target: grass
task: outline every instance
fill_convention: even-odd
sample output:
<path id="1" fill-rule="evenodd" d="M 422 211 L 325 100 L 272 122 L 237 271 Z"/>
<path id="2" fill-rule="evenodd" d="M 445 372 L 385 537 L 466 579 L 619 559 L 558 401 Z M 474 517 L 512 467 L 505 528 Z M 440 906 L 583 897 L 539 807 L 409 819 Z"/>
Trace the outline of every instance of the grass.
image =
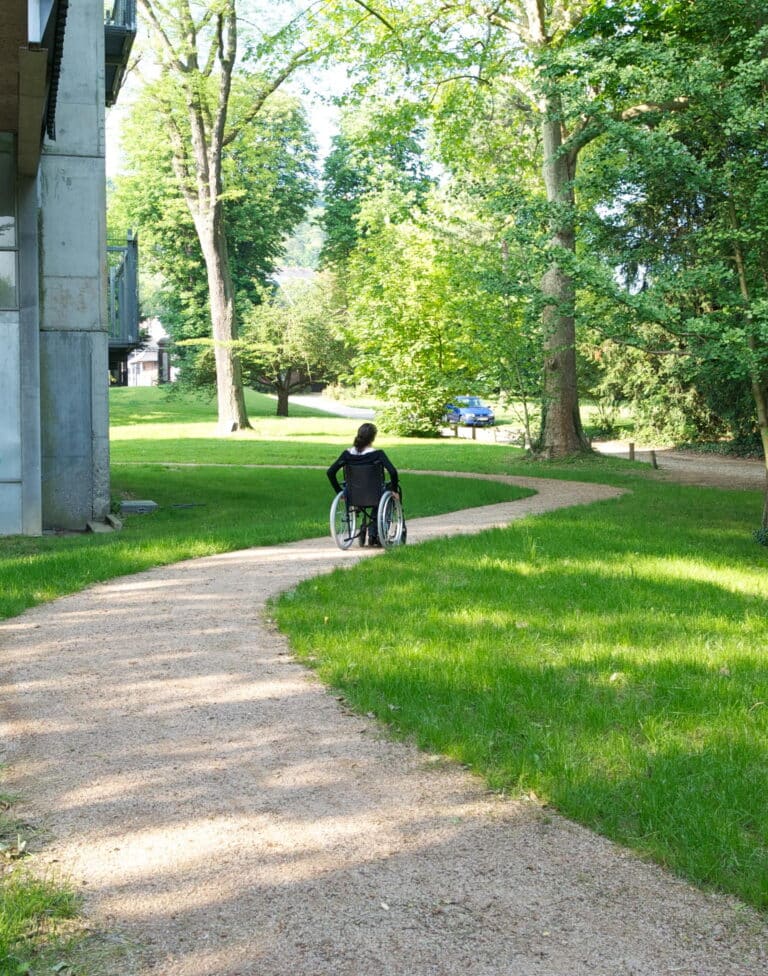
<path id="1" fill-rule="evenodd" d="M 278 601 L 276 618 L 300 655 L 359 709 L 374 713 L 401 735 L 474 768 L 497 790 L 534 794 L 569 816 L 701 884 L 728 892 L 764 911 L 768 906 L 768 665 L 765 658 L 768 553 L 751 543 L 748 532 L 760 507 L 758 494 L 642 484 L 620 500 L 532 519 L 476 537 L 442 540 L 394 553 L 391 561 L 376 561 L 304 583 Z M 352 611 L 375 591 L 362 628 Z"/>
<path id="2" fill-rule="evenodd" d="M 398 733 L 471 766 L 497 790 L 534 793 L 572 817 L 706 886 L 732 892 L 760 909 L 768 906 L 768 677 L 764 660 L 768 551 L 750 541 L 762 505 L 758 494 L 686 488 L 654 482 L 647 467 L 607 456 L 556 464 L 531 464 L 514 448 L 461 440 L 379 439 L 401 469 L 497 472 L 610 483 L 632 490 L 620 500 L 526 520 L 502 531 L 404 548 L 346 571 L 309 581 L 279 601 L 278 618 L 301 655 L 361 709 L 375 712 Z M 255 429 L 222 440 L 216 437 L 214 404 L 146 389 L 112 391 L 114 496 L 155 499 L 161 507 L 154 515 L 130 517 L 119 535 L 0 539 L 0 617 L 114 576 L 189 557 L 325 534 L 330 492 L 323 471 L 268 468 L 278 464 L 327 465 L 350 440 L 357 423 L 301 410 L 289 419 L 274 418 L 274 401 L 253 394 L 248 402 Z M 509 498 L 510 490 L 493 483 L 404 475 L 406 511 L 412 517 Z M 371 607 L 363 629 L 352 624 L 361 598 Z"/>
<path id="3" fill-rule="evenodd" d="M 22 870 L 15 869 L 4 877 L 0 886 L 0 976 L 20 976 L 31 971 L 37 947 L 42 944 L 51 944 L 55 939 L 58 922 L 75 917 L 78 910 L 78 900 L 71 888 L 58 882 L 35 877 Z"/>
<path id="4" fill-rule="evenodd" d="M 319 415 L 314 411 L 296 409 L 288 419 L 274 417 L 274 399 L 253 393 L 248 402 L 253 429 L 222 438 L 216 433 L 215 405 L 195 399 L 168 395 L 163 388 L 113 389 L 111 396 L 111 456 L 114 464 L 157 463 L 247 465 L 317 465 L 326 467 L 339 451 L 351 443 L 358 422 L 354 420 Z M 389 452 L 400 469 L 490 473 L 512 473 L 594 481 L 635 476 L 645 468 L 614 457 L 598 457 L 552 465 L 526 462 L 523 451 L 504 445 L 475 442 L 465 438 L 404 438 L 379 435 L 376 444 Z M 183 404 L 190 403 L 189 414 L 197 419 L 188 423 Z"/>
<path id="5" fill-rule="evenodd" d="M 152 388 L 142 387 L 134 388 L 120 387 L 110 390 L 110 422 L 113 427 L 129 426 L 207 423 L 216 425 L 216 405 L 215 398 L 203 395 L 180 394 L 174 386 Z M 250 390 L 246 390 L 246 404 L 249 414 L 254 417 L 269 417 L 275 414 L 275 398 Z M 319 411 L 290 404 L 292 417 L 314 417 L 323 416 Z"/>

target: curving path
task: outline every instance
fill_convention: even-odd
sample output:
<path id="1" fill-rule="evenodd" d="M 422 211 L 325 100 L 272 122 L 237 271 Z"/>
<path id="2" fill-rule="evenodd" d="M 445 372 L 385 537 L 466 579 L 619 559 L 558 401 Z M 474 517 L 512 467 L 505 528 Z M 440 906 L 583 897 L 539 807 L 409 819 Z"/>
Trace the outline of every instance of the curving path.
<path id="1" fill-rule="evenodd" d="M 388 739 L 376 723 L 352 713 L 291 658 L 286 643 L 264 617 L 264 601 L 302 579 L 370 555 L 366 552 L 339 553 L 327 538 L 191 561 L 111 582 L 33 610 L 0 626 L 2 756 L 8 770 L 4 787 L 25 797 L 21 814 L 46 827 L 51 838 L 41 857 L 64 868 L 84 890 L 91 923 L 127 940 L 123 962 L 101 970 L 108 976 L 571 976 L 758 976 L 768 969 L 768 925 L 731 899 L 706 895 L 532 802 L 517 802 L 487 794 L 478 780 L 461 768 Z M 603 486 L 510 477 L 539 491 L 533 498 L 409 523 L 409 543 L 459 531 L 473 531 L 555 508 L 610 499 L 619 493 Z"/>

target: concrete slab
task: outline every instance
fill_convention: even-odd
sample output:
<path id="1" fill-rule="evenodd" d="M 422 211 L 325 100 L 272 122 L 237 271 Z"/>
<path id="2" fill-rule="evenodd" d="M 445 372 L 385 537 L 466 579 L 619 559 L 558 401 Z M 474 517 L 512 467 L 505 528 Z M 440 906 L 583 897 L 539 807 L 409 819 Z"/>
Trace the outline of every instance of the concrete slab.
<path id="1" fill-rule="evenodd" d="M 56 277 L 48 275 L 43 281 L 42 297 L 45 316 L 45 323 L 43 331 L 98 332 L 104 328 L 101 311 L 103 292 L 100 277 Z"/>
<path id="2" fill-rule="evenodd" d="M 146 514 L 153 512 L 159 507 L 156 502 L 149 500 L 126 500 L 121 503 L 121 512 L 123 515 Z"/>
<path id="3" fill-rule="evenodd" d="M 22 530 L 22 499 L 21 484 L 6 484 L 0 483 L 0 535 L 20 534 Z"/>
<path id="4" fill-rule="evenodd" d="M 41 184 L 43 205 L 41 223 L 43 242 L 41 271 L 44 276 L 64 277 L 79 279 L 101 278 L 104 263 L 103 247 L 105 243 L 99 217 L 105 210 L 104 169 L 103 158 L 69 156 L 65 157 L 46 154 L 41 162 Z"/>
<path id="5" fill-rule="evenodd" d="M 41 404 L 43 506 L 45 527 L 83 529 L 87 521 L 103 513 L 94 512 L 92 490 L 93 466 L 91 379 L 91 336 L 86 333 L 42 332 L 41 337 Z"/>
<path id="6" fill-rule="evenodd" d="M 3 351 L 0 361 L 0 416 L 2 420 L 0 427 L 0 481 L 21 481 L 21 403 L 20 380 L 19 323 L 18 313 L 13 313 L 16 322 L 5 320 L 0 321 L 0 347 Z"/>

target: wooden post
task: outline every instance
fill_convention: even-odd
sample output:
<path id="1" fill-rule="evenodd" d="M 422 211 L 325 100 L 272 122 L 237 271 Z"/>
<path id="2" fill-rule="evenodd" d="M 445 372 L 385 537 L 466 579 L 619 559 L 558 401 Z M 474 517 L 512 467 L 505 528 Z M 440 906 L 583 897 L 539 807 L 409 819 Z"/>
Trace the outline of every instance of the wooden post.
<path id="1" fill-rule="evenodd" d="M 651 450 L 650 454 L 652 466 L 654 469 L 658 469 L 658 464 L 655 450 Z"/>
<path id="2" fill-rule="evenodd" d="M 459 437 L 458 424 L 453 424 L 452 427 L 455 439 Z"/>
<path id="3" fill-rule="evenodd" d="M 629 460 L 634 462 L 635 458 L 635 446 L 634 442 L 629 442 Z"/>
<path id="4" fill-rule="evenodd" d="M 471 436 L 472 436 L 472 440 L 476 440 L 477 429 L 476 425 L 471 428 L 472 433 Z"/>

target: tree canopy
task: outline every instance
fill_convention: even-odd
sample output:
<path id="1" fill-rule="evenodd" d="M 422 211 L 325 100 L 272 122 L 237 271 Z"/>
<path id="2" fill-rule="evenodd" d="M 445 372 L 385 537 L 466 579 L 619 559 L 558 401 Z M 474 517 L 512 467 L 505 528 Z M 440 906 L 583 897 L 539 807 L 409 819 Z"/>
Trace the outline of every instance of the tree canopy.
<path id="1" fill-rule="evenodd" d="M 298 100 L 278 92 L 224 150 L 222 166 L 225 189 L 222 202 L 235 300 L 241 316 L 255 302 L 261 301 L 262 291 L 280 263 L 284 238 L 298 226 L 316 195 L 314 176 L 314 144 L 305 113 Z M 167 330 L 176 341 L 211 336 L 210 304 L 204 258 L 191 215 L 173 173 L 172 150 L 165 133 L 165 113 L 152 85 L 146 87 L 135 104 L 122 133 L 127 172 L 115 180 L 109 208 L 109 226 L 122 235 L 127 227 L 140 229 L 142 270 L 158 276 L 162 283 L 159 297 Z M 248 78 L 235 78 L 233 102 L 247 99 Z M 195 360 L 182 345 L 177 352 L 188 365 Z"/>

